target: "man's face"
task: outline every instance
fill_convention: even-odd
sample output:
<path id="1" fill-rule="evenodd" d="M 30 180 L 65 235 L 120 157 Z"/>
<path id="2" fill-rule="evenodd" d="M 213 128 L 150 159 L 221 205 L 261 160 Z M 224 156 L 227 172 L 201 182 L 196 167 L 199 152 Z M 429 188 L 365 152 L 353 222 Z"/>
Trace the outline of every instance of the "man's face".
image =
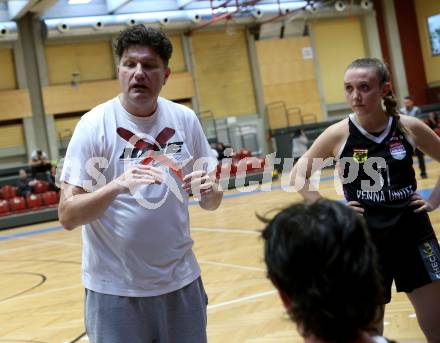
<path id="1" fill-rule="evenodd" d="M 120 84 L 122 95 L 128 103 L 135 104 L 139 104 L 157 98 L 170 73 L 170 69 L 165 66 L 161 58 L 149 47 L 137 45 L 133 45 L 124 51 L 118 66 L 118 77 Z"/>
<path id="2" fill-rule="evenodd" d="M 413 101 L 410 99 L 404 99 L 404 106 L 409 109 L 411 109 L 413 106 Z"/>

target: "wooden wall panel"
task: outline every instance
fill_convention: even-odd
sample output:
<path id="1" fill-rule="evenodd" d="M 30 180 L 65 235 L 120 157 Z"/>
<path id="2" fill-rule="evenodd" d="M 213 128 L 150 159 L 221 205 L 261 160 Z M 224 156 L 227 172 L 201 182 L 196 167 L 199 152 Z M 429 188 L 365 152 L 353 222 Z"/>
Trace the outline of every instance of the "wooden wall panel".
<path id="1" fill-rule="evenodd" d="M 234 35 L 229 35 L 223 30 L 211 31 L 195 33 L 192 37 L 192 41 L 196 75 L 195 76 L 198 84 L 200 111 L 212 110 L 216 117 L 221 117 L 233 115 L 239 115 L 254 114 L 257 112 L 254 93 L 246 39 L 245 32 L 237 30 Z"/>
<path id="2" fill-rule="evenodd" d="M 160 95 L 168 99 L 172 100 L 189 99 L 195 96 L 195 92 L 194 81 L 191 73 L 186 72 L 184 73 L 179 73 L 171 74 L 167 82 L 163 88 Z"/>
<path id="3" fill-rule="evenodd" d="M 281 101 L 285 102 L 286 107 L 300 107 L 302 114 L 313 113 L 317 116 L 318 121 L 322 119 L 322 115 L 313 59 L 303 59 L 303 48 L 309 48 L 311 44 L 309 37 L 294 37 L 284 39 L 262 40 L 256 42 L 258 61 L 262 81 L 265 104 Z M 287 123 L 285 115 L 280 111 L 268 112 L 268 122 L 271 129 L 286 127 Z"/>
<path id="4" fill-rule="evenodd" d="M 60 85 L 44 87 L 43 92 L 44 105 L 46 114 L 55 114 L 87 111 L 99 104 L 108 100 L 115 96 L 119 93 L 119 84 L 117 80 L 109 80 L 107 81 L 100 81 L 81 83 L 76 87 L 72 87 L 69 85 Z"/>
<path id="5" fill-rule="evenodd" d="M 13 54 L 13 50 L 8 48 L 9 49 L 0 49 L 0 90 L 11 89 L 17 88 L 16 78 L 15 71 L 15 66 Z"/>
<path id="6" fill-rule="evenodd" d="M 343 79 L 346 68 L 354 59 L 365 57 L 366 55 L 360 20 L 357 16 L 356 17 L 342 18 L 328 20 L 320 20 L 314 21 L 312 26 L 315 34 L 317 56 L 320 66 L 320 74 L 323 86 L 325 101 L 328 104 L 345 103 L 345 98 L 343 84 Z"/>
<path id="7" fill-rule="evenodd" d="M 23 146 L 25 143 L 23 128 L 21 123 L 17 124 L 5 125 L 0 125 L 0 148 L 10 148 L 14 147 Z"/>
<path id="8" fill-rule="evenodd" d="M 67 117 L 55 118 L 55 129 L 57 136 L 58 141 L 59 139 L 68 138 L 73 132 L 76 125 L 80 119 L 81 115 L 76 117 Z"/>
<path id="9" fill-rule="evenodd" d="M 72 79 L 72 73 L 80 73 L 80 82 L 88 81 L 112 79 L 116 77 L 115 72 L 115 68 L 112 55 L 111 41 L 100 41 L 98 42 L 87 42 L 67 44 L 59 44 L 47 45 L 45 50 L 48 69 L 48 77 L 50 85 L 65 84 L 69 83 Z"/>
<path id="10" fill-rule="evenodd" d="M 0 121 L 23 118 L 32 116 L 31 106 L 28 91 L 27 89 L 18 89 L 16 90 L 8 90 L 0 91 Z"/>
<path id="11" fill-rule="evenodd" d="M 105 81 L 97 81 L 84 83 L 80 83 L 76 88 L 69 85 L 62 85 L 50 86 L 43 88 L 43 95 L 46 114 L 56 114 L 78 112 L 86 112 L 97 105 L 110 99 L 120 93 L 119 80 L 109 80 Z M 193 79 L 191 73 L 180 73 L 171 75 L 160 95 L 171 100 L 187 99 L 195 96 Z"/>
<path id="12" fill-rule="evenodd" d="M 179 35 L 173 35 L 168 37 L 170 39 L 173 46 L 173 53 L 171 58 L 169 62 L 169 68 L 170 66 L 172 72 L 175 73 L 179 73 L 187 71 L 184 55 L 181 36 Z"/>

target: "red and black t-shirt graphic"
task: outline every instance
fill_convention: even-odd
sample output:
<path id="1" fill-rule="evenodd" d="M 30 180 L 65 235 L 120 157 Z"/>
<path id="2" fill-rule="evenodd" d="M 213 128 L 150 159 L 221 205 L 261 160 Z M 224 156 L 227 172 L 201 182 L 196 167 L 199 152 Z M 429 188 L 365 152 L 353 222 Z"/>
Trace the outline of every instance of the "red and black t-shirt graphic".
<path id="1" fill-rule="evenodd" d="M 141 159 L 140 163 L 146 165 L 153 161 L 164 165 L 170 169 L 181 179 L 183 178 L 181 168 L 176 162 L 175 160 L 169 157 L 170 156 L 179 154 L 182 150 L 183 142 L 168 142 L 175 135 L 175 130 L 167 127 L 163 129 L 151 143 L 144 140 L 125 128 L 118 127 L 117 132 L 119 136 L 134 146 L 132 147 L 126 147 L 120 157 L 121 160 L 132 159 Z"/>

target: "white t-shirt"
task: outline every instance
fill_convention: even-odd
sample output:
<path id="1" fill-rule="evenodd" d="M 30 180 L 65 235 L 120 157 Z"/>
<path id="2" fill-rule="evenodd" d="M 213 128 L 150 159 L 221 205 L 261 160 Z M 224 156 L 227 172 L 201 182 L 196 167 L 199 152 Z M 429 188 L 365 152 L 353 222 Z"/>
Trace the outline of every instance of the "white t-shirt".
<path id="1" fill-rule="evenodd" d="M 180 289 L 199 277 L 200 270 L 192 250 L 193 242 L 190 236 L 187 193 L 180 187 L 181 180 L 165 166 L 153 161 L 153 165 L 159 166 L 167 179 L 160 185 L 155 184 L 142 186 L 136 191 L 118 195 L 99 219 L 83 226 L 83 255 L 82 278 L 85 287 L 94 291 L 106 294 L 143 297 L 160 295 Z M 138 163 L 144 159 L 141 155 L 151 149 L 151 145 L 160 146 L 155 153 L 163 154 L 182 167 L 183 175 L 202 169 L 214 171 L 217 163 L 196 115 L 188 108 L 159 97 L 157 110 L 151 117 L 136 117 L 127 112 L 117 97 L 96 107 L 82 117 L 75 129 L 66 154 L 61 180 L 88 190 L 95 190 L 119 176 L 133 163 Z M 143 140 L 136 143 L 136 137 L 128 142 L 130 132 Z M 201 156 L 206 163 L 201 164 Z"/>
<path id="2" fill-rule="evenodd" d="M 421 109 L 419 107 L 415 106 L 414 105 L 410 111 L 405 107 L 403 107 L 400 109 L 400 113 L 411 116 L 415 117 L 421 114 Z"/>
<path id="3" fill-rule="evenodd" d="M 43 151 L 40 150 L 41 152 L 40 158 L 39 159 L 38 155 L 37 151 L 39 150 L 34 150 L 31 154 L 31 159 L 32 161 L 36 161 L 40 159 L 47 160 L 48 158 L 47 154 Z"/>
<path id="4" fill-rule="evenodd" d="M 300 158 L 307 150 L 308 148 L 307 143 L 308 145 L 308 139 L 303 133 L 299 135 L 292 139 L 292 157 L 296 158 Z"/>

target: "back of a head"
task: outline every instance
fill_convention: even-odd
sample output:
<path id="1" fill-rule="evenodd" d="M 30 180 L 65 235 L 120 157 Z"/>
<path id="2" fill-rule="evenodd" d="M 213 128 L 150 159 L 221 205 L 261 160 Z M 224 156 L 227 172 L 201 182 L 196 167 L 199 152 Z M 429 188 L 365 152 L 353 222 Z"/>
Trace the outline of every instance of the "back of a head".
<path id="1" fill-rule="evenodd" d="M 290 316 L 301 328 L 305 336 L 312 335 L 325 341 L 349 342 L 357 338 L 361 331 L 367 329 L 368 325 L 375 319 L 377 306 L 382 303 L 382 290 L 377 265 L 375 250 L 371 242 L 363 220 L 359 215 L 344 205 L 331 200 L 321 200 L 312 204 L 296 204 L 286 208 L 269 221 L 263 233 L 265 244 L 265 259 L 268 269 L 268 275 L 279 290 L 291 300 L 289 312 Z"/>
<path id="2" fill-rule="evenodd" d="M 156 29 L 140 24 L 127 28 L 119 33 L 114 51 L 120 60 L 125 51 L 132 46 L 143 46 L 151 48 L 161 59 L 167 68 L 170 57 L 171 58 L 173 49 L 170 41 L 166 34 L 161 30 Z"/>

